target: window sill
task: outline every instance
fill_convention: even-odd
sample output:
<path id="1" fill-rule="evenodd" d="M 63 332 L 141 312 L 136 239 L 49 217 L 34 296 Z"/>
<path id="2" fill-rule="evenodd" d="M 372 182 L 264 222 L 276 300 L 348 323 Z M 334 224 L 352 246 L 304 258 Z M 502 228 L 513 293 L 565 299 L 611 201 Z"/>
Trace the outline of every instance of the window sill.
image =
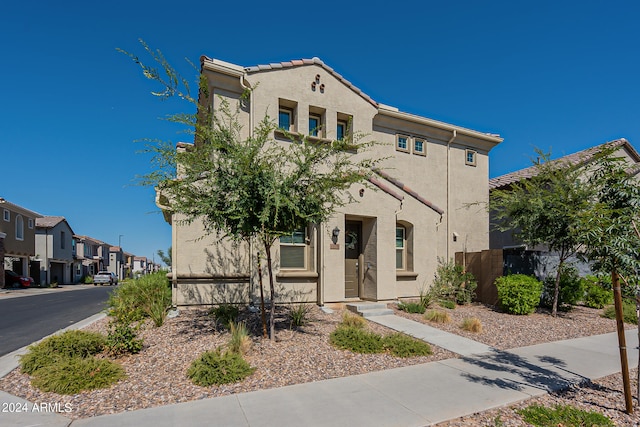
<path id="1" fill-rule="evenodd" d="M 396 276 L 397 278 L 401 278 L 416 279 L 418 275 L 418 273 L 417 272 L 409 271 L 396 271 Z"/>
<path id="2" fill-rule="evenodd" d="M 311 279 L 318 278 L 318 274 L 317 272 L 302 270 L 284 270 L 277 273 L 276 278 L 280 279 L 281 278 L 296 278 Z"/>

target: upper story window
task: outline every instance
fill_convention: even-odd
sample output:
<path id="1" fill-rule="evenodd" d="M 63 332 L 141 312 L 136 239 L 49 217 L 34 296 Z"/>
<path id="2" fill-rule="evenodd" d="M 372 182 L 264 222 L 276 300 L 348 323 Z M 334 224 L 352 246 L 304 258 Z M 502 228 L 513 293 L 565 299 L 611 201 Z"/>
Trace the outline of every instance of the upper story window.
<path id="1" fill-rule="evenodd" d="M 400 134 L 396 135 L 396 149 L 399 151 L 406 152 L 410 152 L 410 148 L 409 144 L 410 138 L 406 135 L 405 135 Z"/>
<path id="2" fill-rule="evenodd" d="M 325 109 L 317 107 L 311 106 L 309 108 L 309 122 L 308 120 L 309 128 L 309 135 L 319 138 L 323 138 L 326 136 L 325 129 Z"/>
<path id="3" fill-rule="evenodd" d="M 336 135 L 336 140 L 340 140 L 347 139 L 351 137 L 351 124 L 354 118 L 350 115 L 338 112 L 337 114 Z"/>
<path id="4" fill-rule="evenodd" d="M 477 154 L 476 151 L 467 149 L 466 151 L 465 149 L 465 164 L 471 166 L 476 166 L 476 158 Z"/>
<path id="5" fill-rule="evenodd" d="M 426 140 L 422 138 L 416 137 L 413 142 L 413 154 L 420 155 L 426 155 Z"/>
<path id="6" fill-rule="evenodd" d="M 336 139 L 338 140 L 343 140 L 346 134 L 346 123 L 338 121 L 340 122 L 337 123 L 336 134 Z"/>
<path id="7" fill-rule="evenodd" d="M 28 227 L 29 229 L 33 229 L 34 227 L 34 220 L 31 218 L 29 218 L 28 221 Z"/>
<path id="8" fill-rule="evenodd" d="M 280 267 L 283 269 L 306 269 L 307 265 L 307 256 L 306 231 L 305 227 L 294 231 L 291 234 L 280 237 Z"/>
<path id="9" fill-rule="evenodd" d="M 278 128 L 287 132 L 296 132 L 296 115 L 297 103 L 293 101 L 283 99 L 279 99 L 279 107 L 278 124 Z"/>
<path id="10" fill-rule="evenodd" d="M 60 247 L 61 249 L 65 249 L 66 232 L 62 231 L 60 233 L 61 242 L 60 240 Z"/>
<path id="11" fill-rule="evenodd" d="M 24 240 L 24 221 L 22 216 L 17 214 L 16 218 L 15 227 L 15 232 L 16 240 Z"/>
<path id="12" fill-rule="evenodd" d="M 3 215 L 4 221 L 10 222 L 10 211 L 6 209 L 3 210 Z"/>

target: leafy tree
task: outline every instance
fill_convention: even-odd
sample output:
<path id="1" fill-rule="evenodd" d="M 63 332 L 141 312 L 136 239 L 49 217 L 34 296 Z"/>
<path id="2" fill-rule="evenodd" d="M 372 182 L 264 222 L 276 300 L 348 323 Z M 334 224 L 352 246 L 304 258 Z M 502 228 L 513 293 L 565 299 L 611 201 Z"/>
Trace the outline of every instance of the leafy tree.
<path id="1" fill-rule="evenodd" d="M 588 184 L 593 194 L 589 201 L 589 209 L 584 210 L 580 218 L 579 236 L 585 248 L 585 257 L 591 261 L 595 270 L 610 273 L 613 290 L 626 404 L 627 413 L 633 413 L 633 407 L 631 395 L 623 320 L 623 306 L 620 276 L 627 282 L 626 277 L 635 277 L 640 269 L 640 237 L 634 225 L 640 218 L 640 183 L 632 170 L 628 170 L 628 165 L 623 159 L 614 157 L 610 150 L 601 154 L 588 168 Z"/>
<path id="2" fill-rule="evenodd" d="M 275 292 L 271 251 L 273 245 L 280 236 L 288 235 L 294 230 L 323 222 L 335 212 L 336 208 L 354 200 L 347 191 L 353 184 L 364 181 L 381 159 L 373 160 L 361 155 L 374 142 L 363 142 L 363 135 L 356 134 L 353 138 L 329 143 L 311 141 L 304 137 L 287 134 L 292 143 L 275 142 L 271 137 L 276 126 L 267 114 L 245 138 L 238 117 L 240 105 L 233 106 L 223 99 L 214 115 L 211 108 L 212 101 L 206 76 L 201 73 L 197 100 L 191 93 L 189 85 L 166 60 L 160 51 L 153 51 L 142 41 L 141 44 L 156 64 L 147 66 L 137 56 L 126 53 L 141 67 L 144 76 L 160 85 L 161 91 L 151 93 L 163 99 L 177 97 L 190 102 L 195 108 L 196 114 L 173 114 L 169 120 L 186 126 L 194 137 L 194 144 L 177 151 L 171 144 L 159 142 L 148 146 L 157 168 L 142 179 L 144 183 L 155 186 L 172 212 L 181 214 L 186 223 L 201 219 L 206 233 L 221 233 L 234 240 L 256 239 L 266 254 L 271 297 L 270 336 L 274 340 Z M 251 102 L 247 92 L 241 103 Z"/>
<path id="3" fill-rule="evenodd" d="M 502 231 L 512 231 L 517 239 L 531 246 L 542 244 L 546 245 L 550 251 L 556 252 L 559 258 L 553 291 L 552 306 L 552 316 L 557 314 L 561 275 L 566 261 L 580 250 L 583 244 L 576 231 L 580 223 L 580 215 L 587 207 L 589 190 L 583 183 L 582 168 L 558 160 L 550 161 L 549 155 L 536 150 L 542 159 L 534 164 L 535 172 L 531 178 L 522 180 L 505 189 L 492 190 L 490 201 L 490 207 L 498 221 L 493 226 Z"/>
<path id="4" fill-rule="evenodd" d="M 157 252 L 157 254 L 160 258 L 163 263 L 169 267 L 171 267 L 172 263 L 172 247 L 170 246 L 167 251 L 167 254 L 165 255 L 164 251 L 160 249 Z"/>

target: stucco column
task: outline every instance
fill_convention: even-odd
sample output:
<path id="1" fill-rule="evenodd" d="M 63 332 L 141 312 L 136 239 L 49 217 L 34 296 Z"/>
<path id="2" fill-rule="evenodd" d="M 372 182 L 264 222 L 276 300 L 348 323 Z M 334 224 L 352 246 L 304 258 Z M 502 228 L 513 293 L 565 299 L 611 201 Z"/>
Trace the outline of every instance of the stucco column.
<path id="1" fill-rule="evenodd" d="M 5 284 L 4 265 L 4 260 L 5 252 L 4 241 L 6 237 L 6 233 L 4 233 L 0 232 L 0 288 L 4 288 Z"/>

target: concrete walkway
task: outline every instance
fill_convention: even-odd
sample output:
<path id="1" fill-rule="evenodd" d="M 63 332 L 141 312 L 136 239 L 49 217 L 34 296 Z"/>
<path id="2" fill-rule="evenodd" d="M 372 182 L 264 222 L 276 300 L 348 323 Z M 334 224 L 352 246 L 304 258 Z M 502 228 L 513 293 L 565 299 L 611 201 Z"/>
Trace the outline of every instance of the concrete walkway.
<path id="1" fill-rule="evenodd" d="M 0 412 L 0 425 L 23 426 L 39 425 L 84 427 L 121 426 L 279 426 L 425 426 L 513 403 L 566 387 L 570 384 L 598 378 L 621 371 L 616 333 L 542 344 L 506 351 L 500 351 L 424 325 L 394 316 L 382 316 L 374 321 L 410 333 L 436 345 L 460 352 L 463 357 L 366 374 L 233 395 L 79 420 L 74 422 L 58 414 L 37 412 L 19 413 Z M 631 329 L 626 333 L 629 363 L 634 367 L 638 357 L 637 331 Z M 0 403 L 21 402 L 29 410 L 33 410 L 33 404 L 0 392 Z"/>

